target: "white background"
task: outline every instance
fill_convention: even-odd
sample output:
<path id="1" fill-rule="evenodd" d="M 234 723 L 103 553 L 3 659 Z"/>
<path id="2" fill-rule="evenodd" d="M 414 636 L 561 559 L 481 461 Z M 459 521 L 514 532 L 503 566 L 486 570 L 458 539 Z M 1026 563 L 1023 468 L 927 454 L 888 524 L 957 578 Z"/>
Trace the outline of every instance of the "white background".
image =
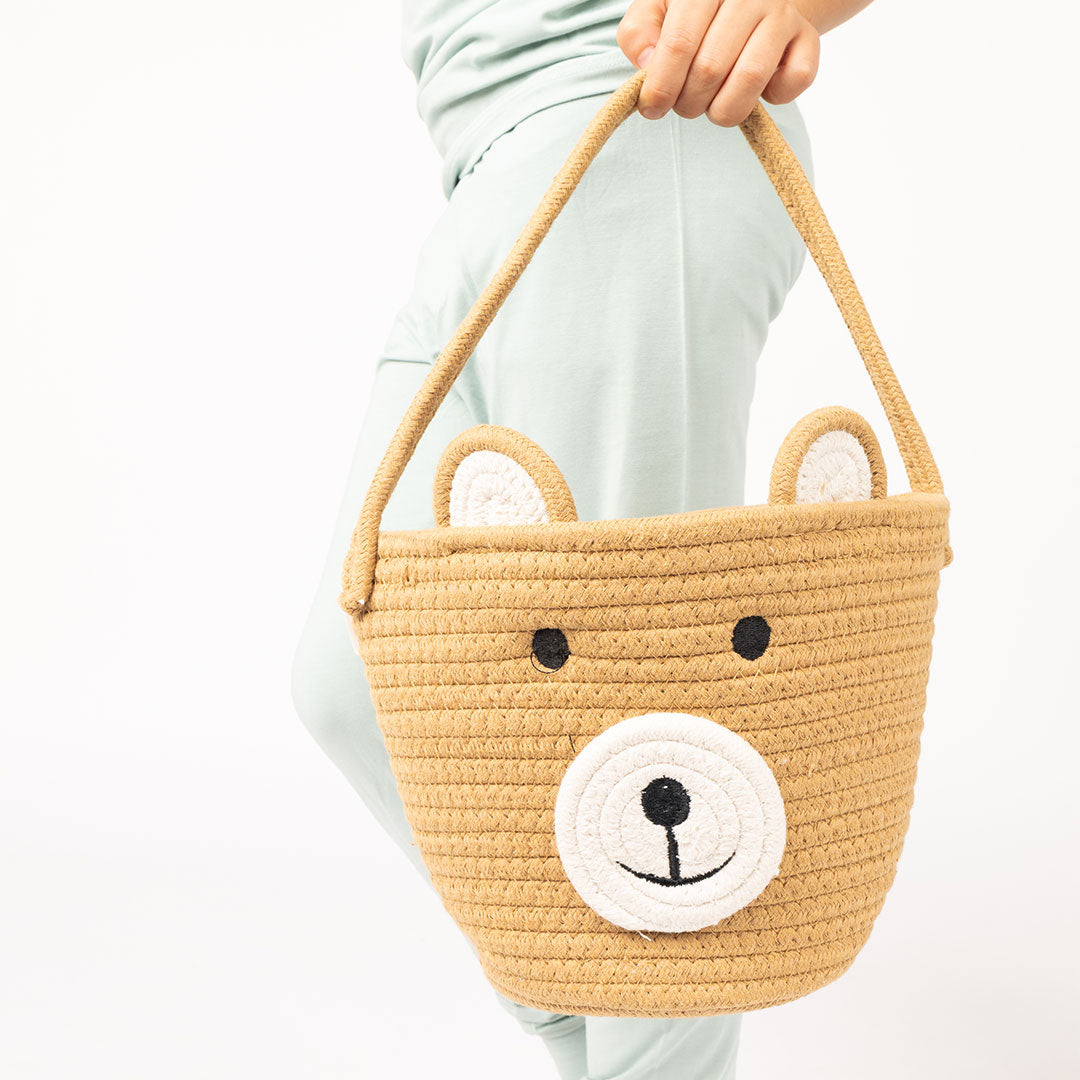
<path id="1" fill-rule="evenodd" d="M 414 109 L 411 78 L 398 57 L 396 2 L 197 0 L 175 3 L 2 0 L 0 27 L 0 450 L 3 462 L 3 740 L 0 775 L 0 1075 L 18 1080 L 552 1076 L 544 1053 L 499 1009 L 450 919 L 293 716 L 288 691 L 289 660 L 320 569 L 379 346 L 410 285 L 416 250 L 442 206 L 438 161 Z M 1072 4 L 880 3 L 826 39 L 820 81 L 804 98 L 822 196 L 941 465 L 954 506 L 955 563 L 943 575 L 918 798 L 898 880 L 870 942 L 848 975 L 805 1000 L 746 1019 L 741 1080 L 1076 1076 L 1077 525 L 1076 18 Z M 763 496 L 770 457 L 790 422 L 811 408 L 842 401 L 884 426 L 838 317 L 810 267 L 777 324 L 761 368 L 749 494 Z"/>

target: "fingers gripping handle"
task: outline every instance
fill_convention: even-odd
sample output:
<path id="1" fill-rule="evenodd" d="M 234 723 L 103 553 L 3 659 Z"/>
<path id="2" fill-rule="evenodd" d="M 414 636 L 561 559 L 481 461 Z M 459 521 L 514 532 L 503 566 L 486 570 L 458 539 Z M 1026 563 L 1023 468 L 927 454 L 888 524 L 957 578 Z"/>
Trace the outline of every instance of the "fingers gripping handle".
<path id="1" fill-rule="evenodd" d="M 397 482 L 439 405 L 589 166 L 611 134 L 635 109 L 645 73 L 640 70 L 608 98 L 570 153 L 505 260 L 440 353 L 402 419 L 376 471 L 364 501 L 343 570 L 341 607 L 352 616 L 360 613 L 369 598 L 374 581 L 381 516 Z M 877 391 L 899 447 L 914 491 L 941 492 L 941 482 L 925 439 L 902 392 L 831 229 L 797 158 L 759 101 L 741 127 L 832 292 Z"/>

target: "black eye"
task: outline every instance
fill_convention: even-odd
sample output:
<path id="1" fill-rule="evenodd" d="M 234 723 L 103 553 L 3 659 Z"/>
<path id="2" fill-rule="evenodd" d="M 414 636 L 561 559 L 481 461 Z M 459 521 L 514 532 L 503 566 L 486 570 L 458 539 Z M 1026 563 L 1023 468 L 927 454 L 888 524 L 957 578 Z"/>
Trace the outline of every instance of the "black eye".
<path id="1" fill-rule="evenodd" d="M 531 653 L 537 664 L 545 670 L 554 671 L 562 667 L 569 657 L 570 651 L 565 635 L 561 630 L 552 628 L 544 628 L 536 631 L 533 636 Z"/>
<path id="2" fill-rule="evenodd" d="M 749 660 L 755 660 L 764 654 L 769 644 L 771 633 L 770 626 L 762 616 L 750 616 L 739 619 L 734 628 L 732 636 L 733 649 L 743 658 Z"/>

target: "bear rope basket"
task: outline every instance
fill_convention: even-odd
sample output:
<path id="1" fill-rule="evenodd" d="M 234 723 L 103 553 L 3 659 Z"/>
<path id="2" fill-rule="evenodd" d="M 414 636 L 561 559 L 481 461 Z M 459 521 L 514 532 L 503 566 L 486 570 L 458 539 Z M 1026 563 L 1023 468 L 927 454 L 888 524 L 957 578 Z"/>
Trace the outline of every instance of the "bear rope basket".
<path id="1" fill-rule="evenodd" d="M 644 75 L 638 72 L 606 101 L 570 155 L 505 261 L 434 364 L 392 439 L 365 499 L 344 568 L 343 597 L 414 839 L 446 908 L 472 942 L 490 982 L 509 999 L 544 1010 L 593 1015 L 689 1016 L 748 1010 L 790 1001 L 842 974 L 867 939 L 894 876 L 912 805 L 939 573 L 948 560 L 947 503 L 930 450 L 891 369 L 833 234 L 798 161 L 760 103 L 741 126 L 835 297 L 882 403 L 913 491 L 888 496 L 880 447 L 865 420 L 843 407 L 820 409 L 794 426 L 775 459 L 768 504 L 617 520 L 578 521 L 570 491 L 554 462 L 523 434 L 490 424 L 468 429 L 447 446 L 434 476 L 435 529 L 381 532 L 381 514 L 425 427 L 594 156 L 635 106 Z"/>

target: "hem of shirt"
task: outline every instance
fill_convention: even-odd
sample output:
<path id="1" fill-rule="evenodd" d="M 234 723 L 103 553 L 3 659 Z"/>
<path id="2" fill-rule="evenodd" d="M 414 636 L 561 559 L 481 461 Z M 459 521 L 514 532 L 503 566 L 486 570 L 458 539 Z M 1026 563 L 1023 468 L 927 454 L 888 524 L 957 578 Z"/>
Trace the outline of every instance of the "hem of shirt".
<path id="1" fill-rule="evenodd" d="M 611 93 L 637 70 L 619 49 L 611 49 L 598 53 L 568 58 L 530 74 L 510 91 L 502 95 L 496 104 L 484 110 L 460 132 L 446 153 L 442 173 L 442 187 L 447 199 L 462 177 L 472 170 L 494 141 L 528 117 L 551 106 L 588 97 Z"/>

